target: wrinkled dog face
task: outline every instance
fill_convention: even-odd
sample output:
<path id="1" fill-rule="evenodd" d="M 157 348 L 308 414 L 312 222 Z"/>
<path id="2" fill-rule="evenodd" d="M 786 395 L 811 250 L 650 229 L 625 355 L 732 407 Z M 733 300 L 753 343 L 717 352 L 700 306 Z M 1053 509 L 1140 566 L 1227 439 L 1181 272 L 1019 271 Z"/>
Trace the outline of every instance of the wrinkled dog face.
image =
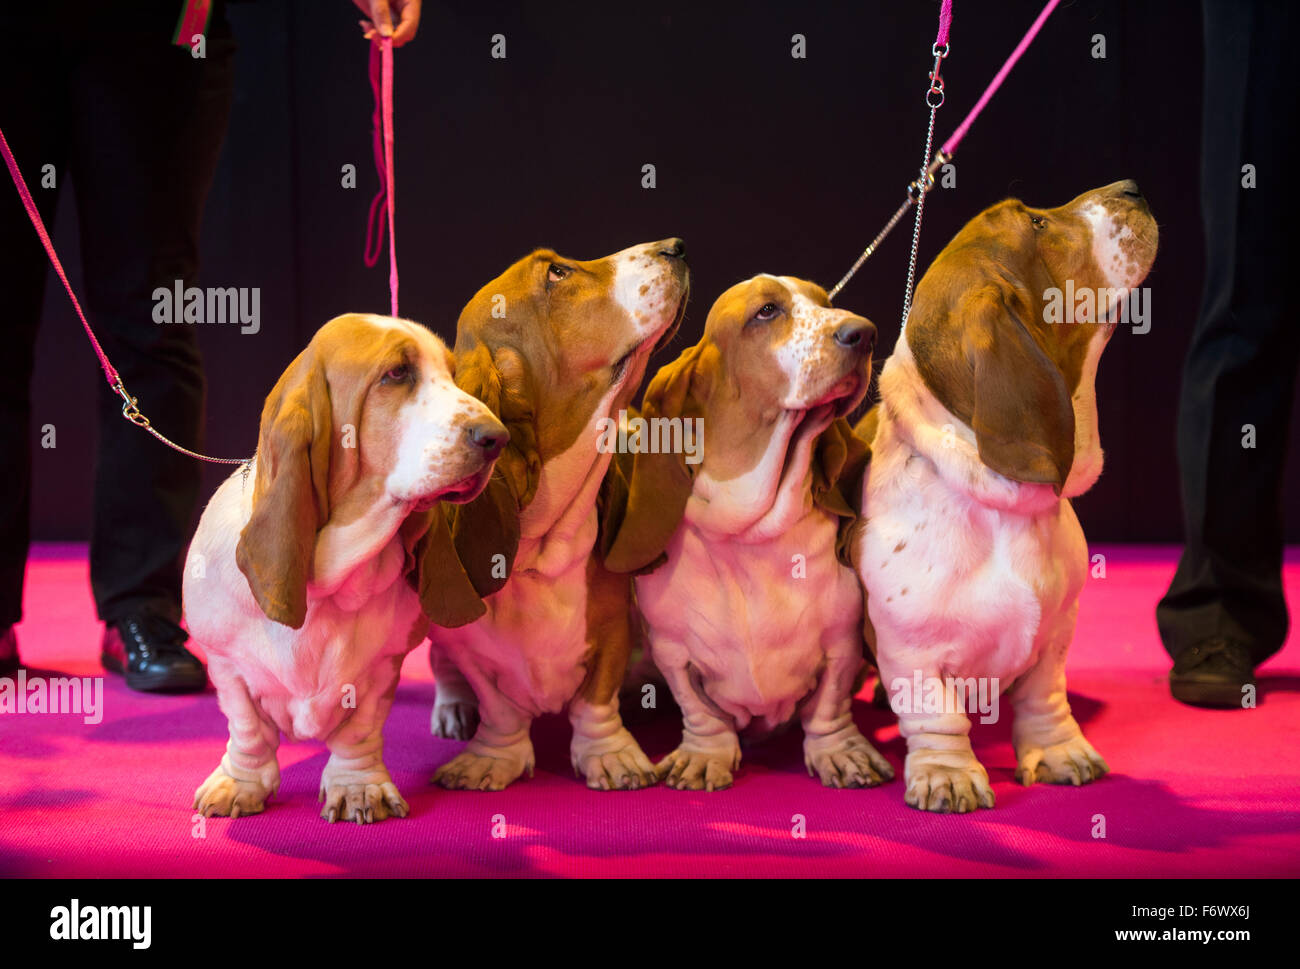
<path id="1" fill-rule="evenodd" d="M 991 252 L 1009 244 L 1014 248 L 1013 259 L 996 252 L 1003 264 L 1028 268 L 1023 282 L 1037 298 L 1050 288 L 1064 290 L 1068 281 L 1079 291 L 1086 289 L 1105 296 L 1094 318 L 1086 313 L 1065 322 L 1113 327 L 1117 320 L 1119 304 L 1145 278 L 1155 259 L 1159 230 L 1147 204 L 1133 181 L 1121 181 L 1090 191 L 1055 209 L 1033 208 L 1014 198 L 991 207 L 970 223 L 954 241 L 989 248 Z M 1033 321 L 1040 327 L 1044 325 L 1041 312 L 1036 312 Z"/>
<path id="2" fill-rule="evenodd" d="M 384 490 L 395 501 L 413 503 L 416 509 L 425 509 L 438 500 L 465 502 L 478 495 L 489 477 L 495 459 L 509 435 L 484 404 L 457 388 L 453 380 L 452 357 L 444 344 L 424 327 L 408 321 L 379 317 L 361 317 L 363 327 L 370 331 L 361 338 L 374 350 L 349 378 L 361 383 L 362 400 L 354 444 L 362 475 L 386 471 Z"/>
<path id="3" fill-rule="evenodd" d="M 684 244 L 675 238 L 633 246 L 598 260 L 573 260 L 543 248 L 516 262 L 501 276 L 484 286 L 465 308 L 458 325 L 457 355 L 487 344 L 506 384 L 519 387 L 535 408 L 539 451 L 544 459 L 567 449 L 591 418 L 597 405 L 611 394 L 625 402 L 641 380 L 650 352 L 671 337 L 683 314 L 689 287 Z"/>
<path id="4" fill-rule="evenodd" d="M 730 288 L 715 302 L 706 324 L 706 337 L 716 344 L 726 363 L 725 370 L 736 382 L 741 396 L 765 413 L 824 409 L 831 418 L 846 414 L 861 401 L 867 389 L 877 328 L 868 320 L 845 310 L 832 308 L 824 290 L 814 284 L 793 277 L 762 274 Z"/>
<path id="5" fill-rule="evenodd" d="M 1052 485 L 1055 492 L 1070 497 L 1087 490 L 1100 474 L 1102 463 L 1094 382 L 1100 357 L 1126 311 L 1136 312 L 1141 292 L 1135 292 L 1154 262 L 1159 230 L 1135 182 L 1126 179 L 1085 193 L 1057 208 L 1039 209 L 1009 198 L 973 218 L 944 249 L 921 280 L 905 336 L 927 387 L 974 435 L 983 464 L 1016 481 Z"/>

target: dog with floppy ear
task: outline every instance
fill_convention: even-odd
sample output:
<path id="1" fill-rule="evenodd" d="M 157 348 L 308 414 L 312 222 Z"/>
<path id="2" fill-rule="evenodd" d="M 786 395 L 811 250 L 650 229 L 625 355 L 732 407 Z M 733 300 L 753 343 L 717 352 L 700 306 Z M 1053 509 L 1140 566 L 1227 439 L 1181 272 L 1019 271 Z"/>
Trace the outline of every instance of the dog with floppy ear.
<path id="1" fill-rule="evenodd" d="M 467 614 L 451 609 L 431 611 L 431 656 L 438 690 L 432 725 L 435 735 L 461 738 L 474 731 L 465 750 L 437 771 L 434 780 L 448 788 L 498 791 L 535 766 L 529 726 L 539 714 L 566 710 L 574 731 L 569 754 L 574 771 L 593 789 L 634 789 L 655 783 L 654 769 L 621 721 L 618 697 L 630 646 L 630 580 L 606 571 L 593 553 L 599 532 L 599 495 L 611 455 L 600 447 L 603 427 L 616 420 L 642 381 L 649 354 L 672 335 L 683 316 L 689 281 L 683 242 L 671 239 L 635 246 L 596 261 L 569 260 L 550 250 L 536 250 L 480 290 L 461 313 L 455 347 L 458 385 L 487 403 L 509 430 L 511 439 L 482 497 L 451 511 L 449 522 L 460 564 L 480 599 Z"/>
<path id="2" fill-rule="evenodd" d="M 1103 776 L 1109 767 L 1084 737 L 1067 701 L 1064 667 L 1089 562 L 1085 538 L 1069 500 L 1091 488 L 1102 469 L 1095 392 L 1097 363 L 1131 294 L 1153 263 L 1159 231 L 1135 183 L 1128 180 L 1093 190 L 1056 209 L 1037 209 L 1009 199 L 974 217 L 939 255 L 921 281 L 902 338 L 882 371 L 870 466 L 862 502 L 867 521 L 854 553 L 867 595 L 881 679 L 908 743 L 905 803 L 924 810 L 964 812 L 994 805 L 994 793 L 968 739 L 972 712 L 992 719 L 1001 690 L 1009 690 L 1018 781 L 1083 784 Z"/>
<path id="3" fill-rule="evenodd" d="M 823 289 L 800 279 L 760 275 L 727 290 L 712 306 L 702 340 L 657 374 L 647 392 L 639 425 L 629 422 L 630 479 L 610 508 L 604 564 L 612 570 L 636 572 L 636 602 L 645 623 L 652 656 L 683 713 L 683 742 L 656 767 L 671 788 L 710 791 L 729 787 L 741 760 L 738 732 L 771 733 L 798 715 L 803 724 L 805 767 L 829 787 L 875 786 L 894 772 L 855 726 L 850 712 L 855 683 L 863 666 L 862 593 L 842 542 L 856 518 L 848 497 L 855 497 L 868 454 L 843 417 L 863 399 L 868 385 L 876 329 L 867 319 L 831 307 Z"/>
<path id="4" fill-rule="evenodd" d="M 506 429 L 482 403 L 454 386 L 451 353 L 430 331 L 410 321 L 352 313 L 327 322 L 284 372 L 265 402 L 250 481 L 238 470 L 222 484 L 206 507 L 189 550 L 184 576 L 184 611 L 191 635 L 203 646 L 231 735 L 225 756 L 195 794 L 194 806 L 203 816 L 259 813 L 279 786 L 278 737 L 324 740 L 331 752 L 320 782 L 323 818 L 364 823 L 407 815 L 408 808 L 382 761 L 382 729 L 393 699 L 403 658 L 425 638 L 423 611 L 472 608 L 476 592 L 458 565 L 438 502 L 463 502 L 478 496 L 506 439 Z"/>

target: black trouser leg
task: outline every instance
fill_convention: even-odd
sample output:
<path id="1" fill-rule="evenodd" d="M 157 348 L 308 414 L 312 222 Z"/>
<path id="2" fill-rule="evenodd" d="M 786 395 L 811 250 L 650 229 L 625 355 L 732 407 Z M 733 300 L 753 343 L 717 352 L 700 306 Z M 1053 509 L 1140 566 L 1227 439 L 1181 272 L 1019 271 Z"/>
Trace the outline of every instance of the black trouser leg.
<path id="1" fill-rule="evenodd" d="M 234 45 L 223 17 L 213 15 L 204 59 L 149 35 L 122 37 L 115 44 L 89 43 L 69 82 L 72 105 L 71 166 L 77 195 L 89 310 L 106 350 L 128 389 L 158 431 L 187 448 L 200 449 L 205 386 L 196 336 L 192 324 L 153 322 L 154 289 L 198 285 L 198 241 L 202 212 L 226 128 L 232 95 Z M 121 401 L 102 383 L 99 392 L 100 438 L 95 471 L 95 503 L 90 555 L 91 582 L 100 618 L 109 623 L 141 609 L 180 619 L 181 561 L 190 533 L 200 485 L 200 463 L 172 450 L 121 417 Z"/>
<path id="2" fill-rule="evenodd" d="M 1163 644 L 1173 657 L 1208 638 L 1225 637 L 1244 644 L 1256 666 L 1281 648 L 1289 625 L 1282 587 L 1282 481 L 1300 347 L 1300 328 L 1283 300 L 1293 272 L 1284 242 L 1293 232 L 1295 207 L 1283 142 L 1296 122 L 1295 99 L 1277 86 L 1287 67 L 1287 45 L 1298 20 L 1290 4 L 1205 0 L 1206 51 L 1202 162 L 1202 207 L 1208 255 L 1201 308 L 1184 369 L 1179 412 L 1178 449 L 1183 495 L 1186 546 L 1171 586 L 1156 611 Z M 1243 188 L 1242 165 L 1255 165 L 1257 188 Z M 1253 447 L 1245 446 L 1253 429 Z"/>
<path id="3" fill-rule="evenodd" d="M 37 331 L 40 320 L 48 259 L 14 187 L 10 184 L 7 168 L 0 167 L 0 289 L 5 305 L 0 317 L 0 453 L 4 456 L 0 479 L 0 629 L 16 624 L 22 617 L 23 583 L 28 550 L 33 434 L 30 389 Z M 8 20 L 0 24 L 0 125 L 47 227 L 52 230 L 59 186 L 65 174 L 67 146 L 64 136 L 67 109 L 61 75 L 62 58 L 57 41 L 44 45 L 33 44 L 30 21 L 20 33 L 8 29 Z M 54 166 L 55 187 L 42 187 L 46 164 Z"/>

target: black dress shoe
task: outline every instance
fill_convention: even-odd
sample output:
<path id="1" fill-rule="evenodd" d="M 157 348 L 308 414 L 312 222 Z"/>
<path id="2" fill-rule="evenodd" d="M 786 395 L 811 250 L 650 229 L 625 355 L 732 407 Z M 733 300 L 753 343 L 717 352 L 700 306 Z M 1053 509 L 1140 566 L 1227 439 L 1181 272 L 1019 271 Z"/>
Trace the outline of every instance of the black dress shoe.
<path id="1" fill-rule="evenodd" d="M 141 614 L 128 617 L 106 626 L 102 643 L 101 660 L 106 671 L 124 673 L 128 687 L 137 691 L 179 693 L 203 691 L 207 681 L 206 671 L 198 659 L 184 647 L 188 634 L 171 620 L 153 614 Z"/>
<path id="2" fill-rule="evenodd" d="M 0 636 L 0 676 L 10 676 L 20 668 L 21 662 L 18 655 L 15 629 L 11 626 L 4 628 Z"/>
<path id="3" fill-rule="evenodd" d="M 1255 685 L 1254 668 L 1247 649 L 1237 641 L 1215 637 L 1183 651 L 1176 659 L 1170 675 L 1171 693 L 1175 699 L 1190 705 L 1231 708 L 1243 708 L 1243 687 Z"/>

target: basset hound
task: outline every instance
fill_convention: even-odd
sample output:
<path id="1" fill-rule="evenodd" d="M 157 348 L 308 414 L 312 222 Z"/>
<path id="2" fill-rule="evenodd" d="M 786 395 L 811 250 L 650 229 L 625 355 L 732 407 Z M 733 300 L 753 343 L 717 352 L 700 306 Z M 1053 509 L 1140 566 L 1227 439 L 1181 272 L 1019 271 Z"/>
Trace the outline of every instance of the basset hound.
<path id="1" fill-rule="evenodd" d="M 511 440 L 485 493 L 477 500 L 454 510 L 449 518 L 468 595 L 450 595 L 430 613 L 432 657 L 438 693 L 432 721 L 434 734 L 461 738 L 478 723 L 466 749 L 436 772 L 435 781 L 450 788 L 498 791 L 535 766 L 529 726 L 538 715 L 567 709 L 573 732 L 570 753 L 573 769 L 594 789 L 629 789 L 655 783 L 654 769 L 620 719 L 618 697 L 630 646 L 630 580 L 605 570 L 594 553 L 599 528 L 598 497 L 612 453 L 599 442 L 641 384 L 649 354 L 673 334 L 683 315 L 690 282 L 682 240 L 669 239 L 631 247 L 601 259 L 583 262 L 538 249 L 475 294 L 460 316 L 455 347 L 458 385 L 486 402 L 510 430 Z M 467 591 L 450 576 L 436 588 Z"/>
<path id="2" fill-rule="evenodd" d="M 980 213 L 946 246 L 922 278 L 903 334 L 881 374 L 871 460 L 862 501 L 866 522 L 854 552 L 864 586 L 881 677 L 908 744 L 905 800 L 912 807 L 941 812 L 965 812 L 994 805 L 994 793 L 968 739 L 973 690 L 994 699 L 1009 689 L 1018 781 L 1083 784 L 1105 775 L 1108 765 L 1084 737 L 1067 701 L 1064 667 L 1088 564 L 1087 545 L 1069 499 L 1088 491 L 1102 470 L 1094 383 L 1098 361 L 1130 293 L 1147 275 L 1156 253 L 1158 228 L 1134 181 L 1122 181 L 1088 192 L 1055 209 L 1039 209 L 1008 199 Z M 1069 286 L 1095 295 L 1056 323 L 1052 308 Z"/>
<path id="3" fill-rule="evenodd" d="M 850 712 L 855 683 L 863 667 L 862 590 L 839 540 L 849 532 L 867 453 L 844 418 L 867 393 L 876 328 L 865 318 L 830 306 L 825 290 L 804 280 L 763 274 L 729 288 L 712 306 L 701 341 L 659 372 L 647 390 L 641 415 L 655 445 L 633 456 L 624 509 L 615 512 L 606 567 L 635 572 L 636 603 L 646 625 L 652 656 L 683 713 L 682 743 L 656 767 L 670 788 L 712 791 L 730 786 L 741 758 L 738 730 L 767 735 L 798 716 L 803 724 L 805 767 L 829 787 L 875 786 L 894 771 L 855 726 Z M 680 422 L 698 421 L 704 435 L 701 461 L 666 446 Z"/>
<path id="4" fill-rule="evenodd" d="M 455 556 L 437 501 L 464 502 L 480 494 L 509 435 L 487 406 L 454 385 L 451 352 L 429 330 L 407 320 L 351 313 L 327 322 L 281 376 L 264 403 L 256 458 L 247 479 L 237 470 L 219 487 L 205 509 L 188 553 L 182 594 L 188 629 L 204 649 L 231 735 L 225 756 L 195 794 L 194 808 L 205 816 L 256 814 L 280 785 L 276 752 L 280 737 L 324 740 L 331 754 L 321 777 L 322 818 L 363 823 L 407 815 L 408 808 L 382 761 L 382 734 L 405 655 L 423 641 L 427 626 L 417 588 L 425 584 L 426 561 Z"/>

